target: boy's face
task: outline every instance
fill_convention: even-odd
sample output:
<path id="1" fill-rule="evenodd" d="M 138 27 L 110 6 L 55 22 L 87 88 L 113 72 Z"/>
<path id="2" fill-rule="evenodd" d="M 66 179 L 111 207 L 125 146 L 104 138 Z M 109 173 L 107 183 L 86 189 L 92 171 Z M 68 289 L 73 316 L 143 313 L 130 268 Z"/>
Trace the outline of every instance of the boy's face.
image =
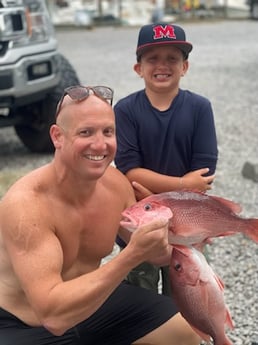
<path id="1" fill-rule="evenodd" d="M 139 76 L 143 78 L 145 82 L 146 88 L 150 87 L 152 88 L 154 87 L 159 89 L 164 88 L 172 88 L 179 87 L 180 78 L 185 75 L 188 69 L 188 60 L 185 60 L 183 54 L 181 50 L 173 46 L 160 46 L 148 49 L 141 57 L 141 61 L 134 65 L 134 69 Z"/>

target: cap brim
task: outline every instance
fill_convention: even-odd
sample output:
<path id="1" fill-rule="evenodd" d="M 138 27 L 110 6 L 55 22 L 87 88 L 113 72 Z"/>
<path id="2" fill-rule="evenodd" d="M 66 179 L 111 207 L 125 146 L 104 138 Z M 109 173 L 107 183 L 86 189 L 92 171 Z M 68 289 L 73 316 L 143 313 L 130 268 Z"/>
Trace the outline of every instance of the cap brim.
<path id="1" fill-rule="evenodd" d="M 143 45 L 138 47 L 136 53 L 137 57 L 141 56 L 144 53 L 150 49 L 154 47 L 160 46 L 171 45 L 178 48 L 179 49 L 188 56 L 188 55 L 192 50 L 193 47 L 191 43 L 184 41 L 181 43 L 177 41 L 178 42 L 157 42 Z"/>

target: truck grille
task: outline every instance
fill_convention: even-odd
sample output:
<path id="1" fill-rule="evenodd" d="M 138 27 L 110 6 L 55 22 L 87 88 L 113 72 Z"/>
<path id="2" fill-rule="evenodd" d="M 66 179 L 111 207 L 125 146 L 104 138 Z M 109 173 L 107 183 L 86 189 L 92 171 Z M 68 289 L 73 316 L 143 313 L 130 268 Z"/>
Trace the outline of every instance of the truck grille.
<path id="1" fill-rule="evenodd" d="M 0 7 L 11 7 L 18 6 L 22 5 L 22 0 L 3 0 L 1 1 L 0 2 Z"/>
<path id="2" fill-rule="evenodd" d="M 12 88 L 14 84 L 13 83 L 13 77 L 11 72 L 6 71 L 6 72 L 0 74 L 0 90 L 4 90 Z"/>

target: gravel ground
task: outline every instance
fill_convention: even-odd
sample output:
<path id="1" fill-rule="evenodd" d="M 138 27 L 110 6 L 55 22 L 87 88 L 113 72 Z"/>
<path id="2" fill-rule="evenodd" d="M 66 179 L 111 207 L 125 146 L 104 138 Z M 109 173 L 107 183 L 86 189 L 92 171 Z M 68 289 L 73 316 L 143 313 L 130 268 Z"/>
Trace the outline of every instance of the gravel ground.
<path id="1" fill-rule="evenodd" d="M 258 46 L 257 41 L 258 21 L 239 21 L 230 21 L 191 23 L 184 24 L 188 40 L 193 43 L 194 49 L 190 57 L 190 69 L 188 75 L 182 81 L 182 87 L 190 89 L 208 97 L 213 104 L 219 144 L 219 159 L 214 187 L 210 194 L 218 195 L 232 200 L 242 205 L 243 210 L 241 216 L 258 218 L 258 184 L 242 177 L 241 171 L 245 161 L 258 164 L 258 103 L 257 99 L 258 81 Z M 87 85 L 107 84 L 115 89 L 116 99 L 142 87 L 142 81 L 137 78 L 132 70 L 134 59 L 134 51 L 138 28 L 101 28 L 90 31 L 58 31 L 57 35 L 61 52 L 65 54 L 75 67 L 83 83 Z M 258 342 L 258 267 L 258 245 L 241 235 L 236 235 L 218 239 L 208 249 L 210 263 L 225 283 L 225 298 L 231 312 L 235 327 L 233 331 L 227 332 L 234 345 L 249 345 L 253 342 Z M 52 159 L 51 155 L 37 155 L 29 153 L 15 136 L 12 129 L 8 128 L 0 131 L 0 196 L 9 183 L 32 168 L 43 164 Z M 117 253 L 117 247 L 113 253 L 104 262 Z M 74 46 L 71 50 L 70 41 Z"/>

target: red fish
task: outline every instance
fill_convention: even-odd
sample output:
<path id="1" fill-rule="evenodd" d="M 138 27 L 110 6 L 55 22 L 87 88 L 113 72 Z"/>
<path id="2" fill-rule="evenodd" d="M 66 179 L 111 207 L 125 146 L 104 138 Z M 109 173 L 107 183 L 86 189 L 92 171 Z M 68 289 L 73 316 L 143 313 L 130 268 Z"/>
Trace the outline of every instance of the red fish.
<path id="1" fill-rule="evenodd" d="M 209 341 L 211 336 L 215 345 L 233 345 L 225 333 L 225 324 L 232 329 L 234 328 L 229 311 L 224 302 L 224 284 L 208 264 L 201 252 L 193 248 L 181 247 L 173 247 L 170 266 L 170 273 L 172 294 L 178 306 L 180 312 L 202 339 Z"/>
<path id="2" fill-rule="evenodd" d="M 169 207 L 173 215 L 169 222 L 169 243 L 172 244 L 189 246 L 193 245 L 198 246 L 210 241 L 210 239 L 215 237 L 232 235 L 238 233 L 242 233 L 258 243 L 258 219 L 244 218 L 237 215 L 241 210 L 241 206 L 229 200 L 220 197 L 208 195 L 200 192 L 184 191 L 178 192 L 174 191 L 157 194 L 154 194 L 143 199 L 125 210 L 122 214 L 123 217 L 120 225 L 133 232 L 139 225 L 141 220 L 150 212 L 154 212 L 161 215 L 164 211 L 164 207 Z"/>

